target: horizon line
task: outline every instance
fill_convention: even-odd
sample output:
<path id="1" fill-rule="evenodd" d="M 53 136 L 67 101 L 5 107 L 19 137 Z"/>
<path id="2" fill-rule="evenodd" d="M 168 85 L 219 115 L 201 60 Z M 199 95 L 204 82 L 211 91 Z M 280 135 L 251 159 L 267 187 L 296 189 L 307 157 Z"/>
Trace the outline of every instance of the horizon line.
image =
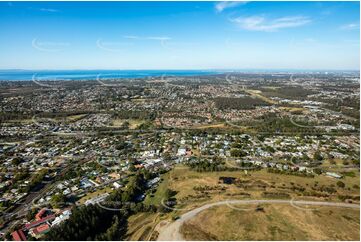
<path id="1" fill-rule="evenodd" d="M 186 69 L 182 68 L 178 69 L 143 69 L 139 68 L 133 69 L 118 69 L 114 68 L 99 69 L 93 68 L 95 69 L 80 69 L 82 68 L 76 69 L 78 68 L 72 69 L 40 69 L 12 68 L 8 68 L 4 69 L 0 68 L 0 71 L 100 71 L 98 70 L 105 71 L 160 71 L 214 71 L 236 71 L 255 70 L 281 71 L 280 70 L 286 71 L 290 70 L 317 71 L 356 71 L 360 72 L 360 69 L 330 69 L 322 68 L 318 69 L 316 68 L 312 69 L 306 68 L 208 68 L 190 69 Z"/>

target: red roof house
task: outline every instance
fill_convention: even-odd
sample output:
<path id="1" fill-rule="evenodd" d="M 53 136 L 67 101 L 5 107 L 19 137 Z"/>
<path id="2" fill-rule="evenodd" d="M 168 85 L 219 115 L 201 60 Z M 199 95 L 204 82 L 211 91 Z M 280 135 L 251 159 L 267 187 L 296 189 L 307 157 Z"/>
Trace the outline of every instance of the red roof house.
<path id="1" fill-rule="evenodd" d="M 53 214 L 48 216 L 47 216 L 39 220 L 35 221 L 34 221 L 30 223 L 25 224 L 25 228 L 28 230 L 35 227 L 39 225 L 47 222 L 47 221 L 55 219 L 55 214 Z"/>
<path id="2" fill-rule="evenodd" d="M 32 231 L 34 235 L 43 234 L 49 231 L 50 227 L 47 223 L 40 225 L 32 230 Z"/>
<path id="3" fill-rule="evenodd" d="M 35 216 L 35 219 L 38 220 L 39 220 L 43 218 L 47 210 L 46 208 L 42 208 Z"/>
<path id="4" fill-rule="evenodd" d="M 25 241 L 27 240 L 25 235 L 23 231 L 21 230 L 16 230 L 18 231 L 14 231 L 12 234 L 13 240 L 16 241 Z"/>

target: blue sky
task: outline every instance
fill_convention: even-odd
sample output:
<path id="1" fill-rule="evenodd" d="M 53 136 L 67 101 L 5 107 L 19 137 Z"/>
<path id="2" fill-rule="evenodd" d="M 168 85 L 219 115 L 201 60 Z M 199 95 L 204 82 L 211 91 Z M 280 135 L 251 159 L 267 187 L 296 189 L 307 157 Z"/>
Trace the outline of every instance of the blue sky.
<path id="1" fill-rule="evenodd" d="M 359 69 L 360 60 L 360 25 L 359 2 L 190 2 L 0 2 L 0 69 L 330 69 L 340 70 L 351 69 Z"/>

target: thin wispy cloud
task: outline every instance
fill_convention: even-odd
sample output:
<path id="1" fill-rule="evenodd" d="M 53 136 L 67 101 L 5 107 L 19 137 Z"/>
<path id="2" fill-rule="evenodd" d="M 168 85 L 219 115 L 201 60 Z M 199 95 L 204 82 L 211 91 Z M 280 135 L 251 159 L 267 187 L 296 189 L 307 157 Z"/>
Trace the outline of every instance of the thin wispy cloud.
<path id="1" fill-rule="evenodd" d="M 167 47 L 168 41 L 172 40 L 172 38 L 165 36 L 145 36 L 147 37 L 142 36 L 130 35 L 125 35 L 127 36 L 123 36 L 123 38 L 134 40 L 134 41 L 137 40 L 157 41 L 165 48 Z"/>
<path id="2" fill-rule="evenodd" d="M 342 25 L 341 28 L 343 30 L 356 30 L 360 29 L 360 25 L 357 23 L 348 23 L 350 24 Z"/>
<path id="3" fill-rule="evenodd" d="M 153 40 L 164 41 L 171 40 L 171 38 L 170 37 L 160 36 L 155 36 L 153 37 L 146 37 L 146 39 Z"/>
<path id="4" fill-rule="evenodd" d="M 311 19 L 307 17 L 303 16 L 297 16 L 285 17 L 273 19 L 267 19 L 263 17 L 257 16 L 252 16 L 250 17 L 242 18 L 242 17 L 231 19 L 232 22 L 236 24 L 241 28 L 246 30 L 255 31 L 273 32 L 281 29 L 297 27 L 305 25 L 311 22 Z"/>
<path id="5" fill-rule="evenodd" d="M 172 38 L 165 36 L 151 36 L 143 37 L 132 35 L 126 35 L 122 37 L 128 39 L 146 40 L 150 40 L 165 41 L 171 40 Z"/>
<path id="6" fill-rule="evenodd" d="M 215 4 L 215 8 L 217 12 L 221 12 L 228 8 L 232 8 L 249 3 L 246 1 L 221 1 L 223 2 L 218 2 Z"/>
<path id="7" fill-rule="evenodd" d="M 146 39 L 151 40 L 159 41 L 160 43 L 163 48 L 168 48 L 167 45 L 168 41 L 172 39 L 170 37 L 160 36 L 153 36 L 151 37 L 146 37 Z"/>
<path id="8" fill-rule="evenodd" d="M 41 8 L 38 10 L 45 12 L 60 12 L 56 9 L 46 8 Z"/>
<path id="9" fill-rule="evenodd" d="M 123 38 L 130 39 L 140 39 L 140 37 L 132 35 L 127 35 L 122 37 L 125 37 Z"/>

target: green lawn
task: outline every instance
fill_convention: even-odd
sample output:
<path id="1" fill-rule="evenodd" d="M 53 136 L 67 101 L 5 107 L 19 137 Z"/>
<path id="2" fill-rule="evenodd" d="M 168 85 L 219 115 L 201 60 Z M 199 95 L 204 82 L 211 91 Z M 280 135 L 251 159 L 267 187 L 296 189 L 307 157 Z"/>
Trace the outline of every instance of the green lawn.
<path id="1" fill-rule="evenodd" d="M 168 187 L 169 183 L 169 177 L 170 173 L 166 173 L 161 176 L 162 181 L 159 184 L 157 188 L 156 186 L 156 192 L 152 194 L 153 193 L 149 193 L 146 197 L 144 203 L 148 205 L 154 204 L 152 205 L 157 205 L 161 204 L 162 199 L 165 197 L 165 193 Z"/>
<path id="2" fill-rule="evenodd" d="M 79 203 L 83 204 L 84 203 L 88 200 L 96 197 L 100 195 L 105 193 L 109 193 L 109 195 L 112 191 L 112 188 L 110 187 L 105 187 L 105 188 L 98 190 L 92 193 L 88 193 L 86 196 L 82 197 L 79 201 Z"/>

